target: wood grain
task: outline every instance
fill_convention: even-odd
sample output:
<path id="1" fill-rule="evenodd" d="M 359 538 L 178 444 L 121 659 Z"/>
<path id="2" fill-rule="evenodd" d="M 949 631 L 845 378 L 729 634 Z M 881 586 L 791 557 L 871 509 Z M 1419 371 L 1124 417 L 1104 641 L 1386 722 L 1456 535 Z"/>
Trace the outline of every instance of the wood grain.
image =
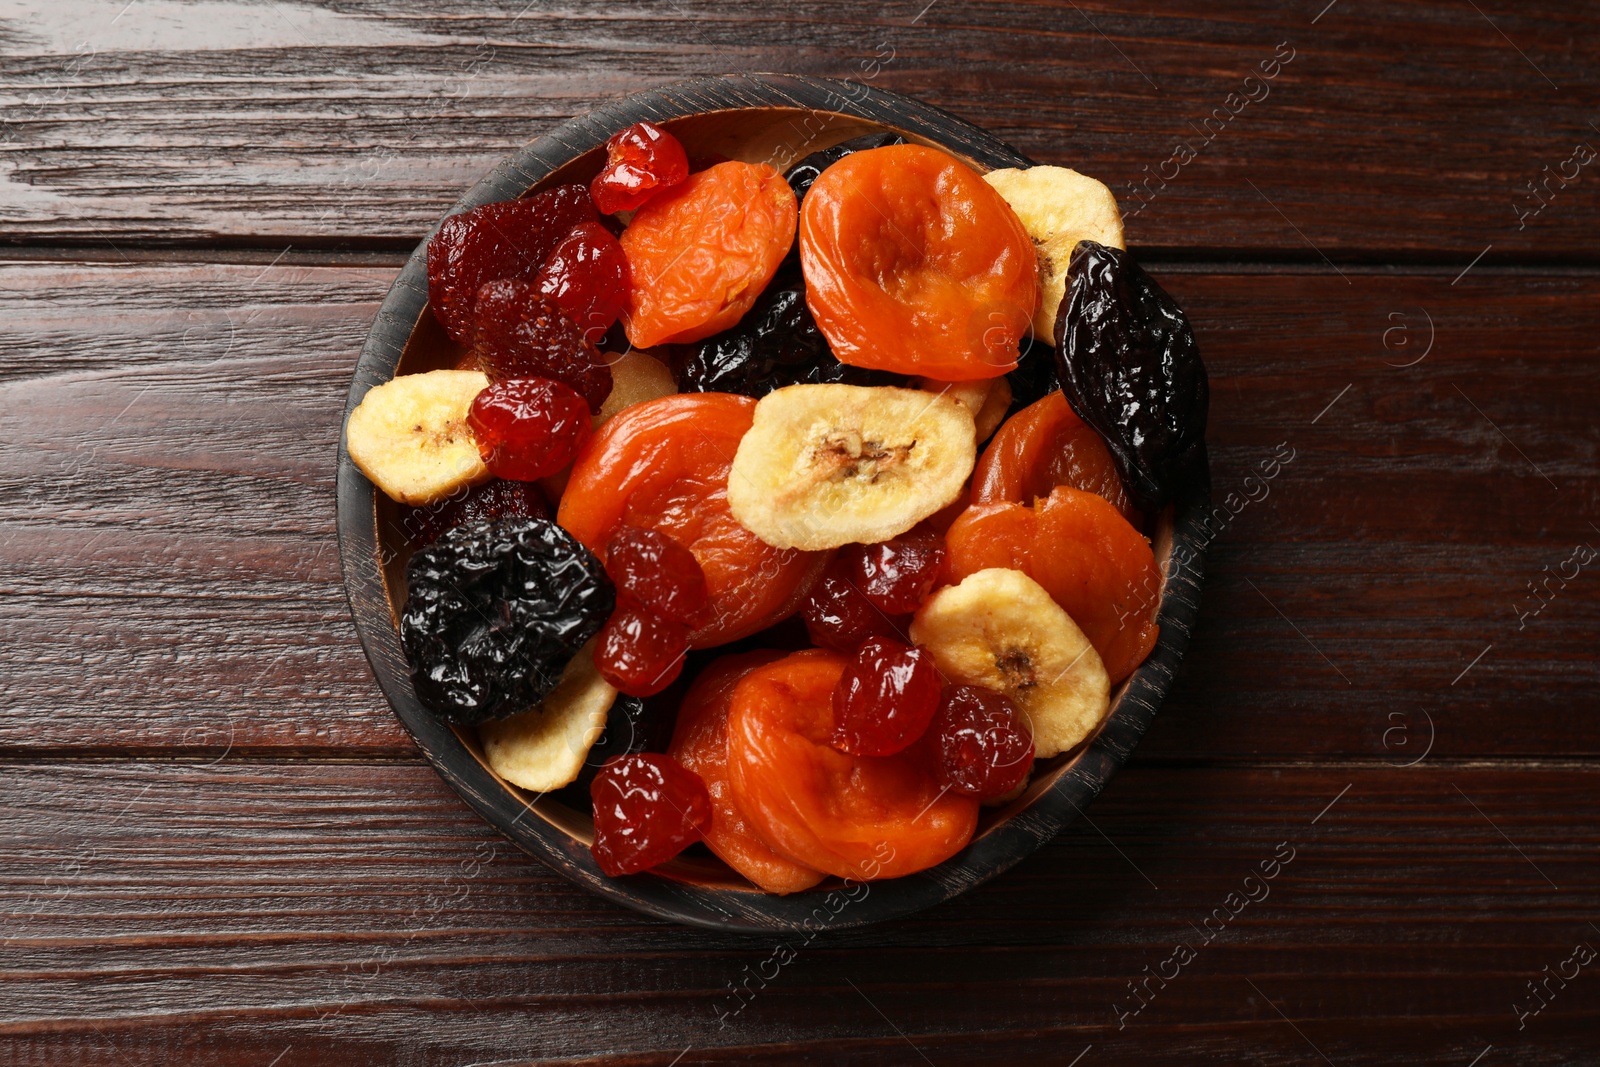
<path id="1" fill-rule="evenodd" d="M 1166 268 L 1157 273 L 1192 315 L 1213 376 L 1212 457 L 1219 518 L 1199 625 L 1180 682 L 1136 756 L 1140 759 L 1310 758 L 1335 754 L 1406 763 L 1425 749 L 1431 718 L 1436 756 L 1586 755 L 1600 751 L 1595 642 L 1600 594 L 1592 568 L 1536 599 L 1527 586 L 1557 572 L 1578 543 L 1597 544 L 1600 366 L 1594 361 L 1599 283 L 1589 272 L 1475 270 L 1454 286 L 1446 273 L 1266 271 Z M 0 265 L 0 312 L 10 328 L 0 342 L 0 626 L 0 742 L 10 751 L 364 752 L 399 755 L 413 751 L 382 699 L 354 640 L 333 546 L 332 477 L 340 408 L 357 349 L 393 268 L 311 265 L 291 255 L 273 264 L 13 263 Z M 1257 478 L 1283 443 L 1294 456 L 1263 484 Z"/>
<path id="2" fill-rule="evenodd" d="M 1289 8 L 1259 0 L 1219 10 L 1205 2 L 1071 5 L 1037 0 L 860 5 L 785 0 L 742 8 L 702 0 L 594 5 L 538 0 L 486 9 L 477 4 L 284 2 L 214 7 L 211 18 L 179 19 L 153 6 L 64 0 L 0 28 L 4 240 L 123 248 L 127 243 L 408 248 L 479 175 L 559 121 L 630 92 L 679 79 L 726 72 L 774 71 L 849 78 L 919 97 L 977 123 L 1039 161 L 1070 165 L 1108 181 L 1122 200 L 1135 244 L 1189 252 L 1310 260 L 1435 260 L 1463 266 L 1492 243 L 1489 261 L 1594 261 L 1592 230 L 1600 216 L 1591 179 L 1557 180 L 1578 144 L 1592 141 L 1600 44 L 1578 12 L 1390 2 Z"/>
<path id="3" fill-rule="evenodd" d="M 1035 1056 L 1064 1063 L 1090 1043 L 1097 1063 L 1185 1063 L 1229 1051 L 1233 1063 L 1314 1063 L 1306 1039 L 1337 1064 L 1464 1063 L 1491 1042 L 1519 1065 L 1574 1062 L 1600 996 L 1579 977 L 1519 1032 L 1511 1003 L 1529 999 L 1523 984 L 1595 934 L 1600 807 L 1594 767 L 1552 764 L 1511 767 L 1128 768 L 1081 823 L 999 881 L 915 918 L 805 943 L 740 1013 L 728 988 L 774 953 L 772 940 L 668 927 L 590 898 L 519 855 L 470 814 L 427 767 L 411 763 L 224 761 L 9 762 L 0 781 L 8 823 L 0 833 L 0 907 L 7 934 L 0 972 L 0 1047 L 7 1062 L 246 1063 L 507 1063 L 632 1055 L 631 1063 L 716 1062 L 758 1057 L 793 1062 L 921 1062 L 906 1040 L 939 1065 Z M 1183 942 L 1197 957 L 1120 1029 L 1113 1005 L 1134 1006 L 1126 983 L 1159 966 Z M 1206 945 L 1197 927 L 1217 908 L 1236 911 Z M 1264 889 L 1243 879 L 1293 850 Z M 1228 896 L 1247 888 L 1261 900 L 1241 907 Z"/>

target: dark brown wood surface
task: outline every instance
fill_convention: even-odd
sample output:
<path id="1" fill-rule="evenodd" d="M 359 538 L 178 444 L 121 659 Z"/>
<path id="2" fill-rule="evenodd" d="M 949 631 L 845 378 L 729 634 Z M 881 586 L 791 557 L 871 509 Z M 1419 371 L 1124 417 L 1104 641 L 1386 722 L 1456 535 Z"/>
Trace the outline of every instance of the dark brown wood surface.
<path id="1" fill-rule="evenodd" d="M 1600 577 L 1567 561 L 1600 538 L 1600 204 L 1594 167 L 1570 163 L 1579 144 L 1600 144 L 1596 14 L 1574 5 L 1012 3 L 507 5 L 154 3 L 0 8 L 0 430 L 0 1061 L 8 1064 L 931 1063 L 1571 1064 L 1600 1051 L 1600 976 L 1566 962 L 1583 942 L 1600 949 Z M 1213 376 L 1211 451 L 1219 519 L 1200 622 L 1178 686 L 1132 761 L 1078 826 L 994 883 L 913 919 L 812 940 L 773 975 L 775 942 L 647 921 L 576 890 L 511 849 L 422 764 L 378 692 L 353 636 L 333 542 L 333 453 L 354 356 L 403 254 L 472 180 L 556 121 L 637 88 L 716 71 L 780 70 L 862 80 L 955 110 L 1043 161 L 1075 165 L 1112 183 L 1132 213 L 1132 188 L 1286 41 L 1294 56 L 1129 223 L 1129 238 L 1192 316 Z M 1295 851 L 1257 903 L 1232 897 L 1284 844 Z M 1283 444 L 1294 454 L 1269 481 L 1249 481 Z M 1129 988 L 1192 947 L 1177 977 Z M 729 986 L 759 989 L 743 1011 Z"/>

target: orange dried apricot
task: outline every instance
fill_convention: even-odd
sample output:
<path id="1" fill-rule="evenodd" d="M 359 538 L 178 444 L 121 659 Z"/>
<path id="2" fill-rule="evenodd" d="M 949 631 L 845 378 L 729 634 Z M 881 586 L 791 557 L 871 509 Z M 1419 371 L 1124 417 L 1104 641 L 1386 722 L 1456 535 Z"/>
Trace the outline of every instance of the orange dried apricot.
<path id="1" fill-rule="evenodd" d="M 1108 500 L 1129 522 L 1137 526 L 1143 520 L 1125 490 L 1109 450 L 1097 432 L 1075 414 L 1059 389 L 1017 413 L 999 429 L 975 466 L 972 485 L 972 502 L 981 504 L 1001 502 L 1031 503 L 1035 498 L 1048 497 L 1055 486 L 1062 485 L 1098 494 Z"/>
<path id="2" fill-rule="evenodd" d="M 630 342 L 637 348 L 696 341 L 733 326 L 750 309 L 793 244 L 797 222 L 797 199 L 782 175 L 770 165 L 728 161 L 690 175 L 684 182 L 656 194 L 640 209 L 619 238 L 629 263 L 631 277 L 625 325 Z"/>
<path id="3" fill-rule="evenodd" d="M 809 308 L 836 355 L 844 364 L 952 381 L 993 378 L 1016 367 L 1019 340 L 1028 329 L 1038 300 L 1037 259 L 1029 236 L 1005 200 L 972 169 L 945 152 L 917 145 L 897 145 L 855 152 L 826 168 L 807 191 L 800 220 L 800 248 Z"/>
<path id="4" fill-rule="evenodd" d="M 1162 579 L 1148 541 L 1101 495 L 1059 485 L 1031 506 L 1008 501 L 973 505 L 950 528 L 947 535 L 948 564 L 953 582 L 988 568 L 1010 568 L 1029 574 L 1071 616 L 1101 657 L 1113 685 L 1129 675 L 1150 652 L 1158 636 L 1157 616 Z"/>

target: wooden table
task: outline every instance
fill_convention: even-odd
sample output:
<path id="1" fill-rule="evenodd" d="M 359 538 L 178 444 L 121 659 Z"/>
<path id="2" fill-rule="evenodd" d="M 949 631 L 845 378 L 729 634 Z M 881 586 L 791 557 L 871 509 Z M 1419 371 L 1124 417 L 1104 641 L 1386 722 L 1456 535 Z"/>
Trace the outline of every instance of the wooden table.
<path id="1" fill-rule="evenodd" d="M 1559 3 L 1156 2 L 615 3 L 271 3 L 61 0 L 0 6 L 0 90 L 0 758 L 0 1063 L 36 1064 L 897 1063 L 1593 1064 L 1600 1053 L 1600 661 L 1600 506 L 1600 168 L 1600 18 Z M 1128 240 L 1190 312 L 1213 376 L 1211 455 L 1224 518 L 1183 677 L 1134 759 L 1079 824 L 1002 879 L 911 920 L 787 945 L 676 927 L 618 909 L 566 885 L 479 822 L 419 758 L 371 680 L 343 600 L 333 528 L 334 451 L 352 363 L 382 295 L 418 235 L 483 171 L 560 120 L 633 90 L 704 73 L 756 69 L 850 78 L 917 96 L 985 126 L 1039 160 L 1078 167 L 1111 183 L 1129 213 Z"/>

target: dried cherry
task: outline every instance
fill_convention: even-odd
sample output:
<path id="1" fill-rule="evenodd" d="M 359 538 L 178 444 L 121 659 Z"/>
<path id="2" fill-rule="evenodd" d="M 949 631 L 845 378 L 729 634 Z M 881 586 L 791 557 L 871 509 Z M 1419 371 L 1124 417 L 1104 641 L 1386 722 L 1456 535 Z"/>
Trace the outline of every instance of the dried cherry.
<path id="1" fill-rule="evenodd" d="M 486 282 L 502 279 L 532 280 L 554 248 L 579 224 L 598 220 L 587 190 L 577 184 L 560 186 L 526 198 L 480 206 L 445 218 L 428 242 L 426 255 L 430 306 L 450 337 L 467 344 L 473 342 L 473 313 L 480 289 Z"/>
<path id="2" fill-rule="evenodd" d="M 610 876 L 632 874 L 666 862 L 701 837 L 711 818 L 711 802 L 705 786 L 699 777 L 668 756 L 651 752 L 621 757 L 605 766 L 591 784 L 595 837 L 590 851 L 603 872 Z"/>
<path id="3" fill-rule="evenodd" d="M 570 320 L 579 326 L 587 342 L 599 346 L 626 304 L 630 275 L 627 259 L 618 240 L 600 222 L 578 224 L 551 252 L 534 279 L 535 289 L 562 310 Z"/>
<path id="4" fill-rule="evenodd" d="M 1209 394 L 1207 374 L 1187 318 L 1170 296 L 1123 250 L 1084 240 L 1077 245 L 1069 263 L 1070 287 L 1057 315 L 1055 327 L 1056 358 L 1063 391 L 1077 414 L 1103 437 L 1134 503 L 1150 514 L 1162 509 L 1203 453 Z"/>
<path id="5" fill-rule="evenodd" d="M 831 744 L 840 751 L 861 756 L 890 756 L 905 749 L 925 733 L 940 703 L 940 675 L 927 651 L 874 635 L 863 642 L 841 676 L 833 693 L 834 731 Z"/>
<path id="6" fill-rule="evenodd" d="M 591 182 L 590 194 L 596 207 L 605 214 L 636 210 L 660 191 L 684 182 L 689 173 L 689 165 L 684 148 L 676 138 L 653 123 L 642 121 L 614 134 L 606 143 L 607 163 Z"/>
<path id="7" fill-rule="evenodd" d="M 847 365 L 834 358 L 806 303 L 805 284 L 798 265 L 782 268 L 746 315 L 734 327 L 695 344 L 679 378 L 684 392 L 729 392 L 759 398 L 776 389 L 795 384 L 904 385 L 904 376 Z"/>
<path id="8" fill-rule="evenodd" d="M 931 591 L 947 558 L 943 537 L 934 529 L 919 527 L 878 544 L 847 546 L 840 554 L 855 587 L 873 606 L 889 616 L 913 613 Z"/>
<path id="9" fill-rule="evenodd" d="M 1003 693 L 980 686 L 958 685 L 945 688 L 929 731 L 936 747 L 939 781 L 957 792 L 982 800 L 1004 797 L 1026 780 L 1034 758 L 1033 734 L 1011 701 Z"/>
<path id="10" fill-rule="evenodd" d="M 569 386 L 543 378 L 508 378 L 492 382 L 475 397 L 468 411 L 468 422 L 483 462 L 496 477 L 530 482 L 557 473 L 569 465 L 591 434 L 591 418 L 586 401 Z"/>
<path id="11" fill-rule="evenodd" d="M 611 534 L 606 551 L 605 569 L 619 591 L 663 617 L 687 624 L 702 621 L 709 601 L 704 573 L 692 552 L 668 535 L 657 530 L 621 525 Z"/>
<path id="12" fill-rule="evenodd" d="M 613 384 L 610 369 L 579 327 L 553 301 L 538 292 L 533 282 L 497 279 L 481 287 L 474 317 L 473 344 L 479 368 L 491 379 L 541 377 L 560 381 L 583 396 L 592 413 L 598 414 Z"/>
<path id="13" fill-rule="evenodd" d="M 853 568 L 847 560 L 835 558 L 798 607 L 813 644 L 851 654 L 869 637 L 878 636 L 904 639 L 908 631 L 910 615 L 890 615 L 875 606 L 864 596 L 852 575 Z"/>
<path id="14" fill-rule="evenodd" d="M 507 519 L 471 522 L 452 529 L 411 556 L 407 569 L 407 596 L 400 619 L 401 641 L 411 666 L 414 688 L 420 701 L 443 720 L 470 724 L 511 715 L 536 705 L 556 685 L 568 661 L 604 624 L 614 605 L 614 592 L 597 559 L 567 532 L 546 519 Z"/>
<path id="15" fill-rule="evenodd" d="M 621 597 L 614 612 L 601 629 L 594 653 L 596 667 L 603 678 L 622 693 L 640 697 L 653 695 L 667 688 L 680 675 L 688 648 L 690 629 L 682 623 L 664 618 L 627 597 Z"/>

